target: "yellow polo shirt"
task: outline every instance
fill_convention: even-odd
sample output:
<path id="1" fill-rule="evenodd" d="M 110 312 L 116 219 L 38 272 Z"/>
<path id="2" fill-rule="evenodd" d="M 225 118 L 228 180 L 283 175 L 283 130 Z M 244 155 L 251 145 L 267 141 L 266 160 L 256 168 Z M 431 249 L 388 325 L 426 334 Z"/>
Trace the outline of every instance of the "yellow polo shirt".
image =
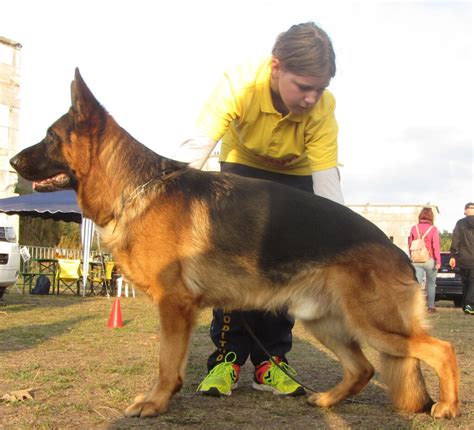
<path id="1" fill-rule="evenodd" d="M 271 60 L 267 59 L 260 64 L 241 67 L 225 73 L 199 116 L 197 125 L 200 132 L 216 142 L 222 139 L 220 161 L 240 163 L 252 167 L 274 172 L 296 175 L 310 175 L 312 171 L 318 171 L 336 167 L 338 160 L 338 147 L 337 140 L 338 126 L 334 115 L 335 105 L 334 96 L 326 89 L 317 104 L 309 111 L 302 114 L 289 114 L 284 117 L 273 107 L 270 90 Z"/>

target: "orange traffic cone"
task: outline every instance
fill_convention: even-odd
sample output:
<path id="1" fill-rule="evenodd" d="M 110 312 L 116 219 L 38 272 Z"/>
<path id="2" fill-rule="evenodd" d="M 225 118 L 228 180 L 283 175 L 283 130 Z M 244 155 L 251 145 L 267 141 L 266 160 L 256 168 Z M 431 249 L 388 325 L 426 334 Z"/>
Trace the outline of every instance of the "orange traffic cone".
<path id="1" fill-rule="evenodd" d="M 118 298 L 115 298 L 113 305 L 108 323 L 108 327 L 111 328 L 119 328 L 123 326 L 121 310 L 120 306 L 120 302 Z"/>

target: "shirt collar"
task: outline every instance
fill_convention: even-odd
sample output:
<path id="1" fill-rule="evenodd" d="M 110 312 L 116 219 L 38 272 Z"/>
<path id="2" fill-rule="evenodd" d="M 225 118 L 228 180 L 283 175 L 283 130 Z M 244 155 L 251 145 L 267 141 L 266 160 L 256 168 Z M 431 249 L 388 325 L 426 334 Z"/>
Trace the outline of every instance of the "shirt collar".
<path id="1" fill-rule="evenodd" d="M 264 68 L 263 73 L 262 79 L 262 83 L 259 88 L 262 93 L 261 101 L 260 106 L 261 111 L 265 113 L 276 114 L 281 114 L 274 108 L 271 96 L 271 88 L 270 84 L 271 74 L 271 58 Z M 291 121 L 296 122 L 302 122 L 305 116 L 304 114 L 298 114 L 290 113 L 284 118 Z"/>
<path id="2" fill-rule="evenodd" d="M 262 80 L 261 79 L 262 84 L 259 86 L 259 90 L 260 90 L 262 94 L 260 106 L 262 112 L 267 113 L 278 113 L 274 107 L 272 102 L 271 95 L 270 78 L 271 80 L 271 61 L 270 59 L 264 68 L 263 73 Z"/>

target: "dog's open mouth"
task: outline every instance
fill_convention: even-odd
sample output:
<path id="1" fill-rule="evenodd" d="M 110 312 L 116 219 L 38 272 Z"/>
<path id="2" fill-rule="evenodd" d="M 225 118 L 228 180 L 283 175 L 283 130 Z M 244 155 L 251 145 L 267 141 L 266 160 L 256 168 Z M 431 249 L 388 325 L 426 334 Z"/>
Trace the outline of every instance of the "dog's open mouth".
<path id="1" fill-rule="evenodd" d="M 70 183 L 70 177 L 65 173 L 60 173 L 45 179 L 33 181 L 33 190 L 41 192 L 51 191 L 55 191 L 67 188 Z"/>

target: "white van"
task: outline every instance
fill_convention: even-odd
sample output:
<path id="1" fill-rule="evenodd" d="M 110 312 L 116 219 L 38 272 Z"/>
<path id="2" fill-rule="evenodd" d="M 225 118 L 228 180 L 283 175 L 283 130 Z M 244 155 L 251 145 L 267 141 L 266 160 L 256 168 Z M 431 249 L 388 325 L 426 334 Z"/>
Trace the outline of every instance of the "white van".
<path id="1" fill-rule="evenodd" d="M 6 216 L 0 216 L 0 298 L 2 297 L 6 288 L 15 284 L 20 272 L 20 252 L 14 227 L 13 226 Z"/>

